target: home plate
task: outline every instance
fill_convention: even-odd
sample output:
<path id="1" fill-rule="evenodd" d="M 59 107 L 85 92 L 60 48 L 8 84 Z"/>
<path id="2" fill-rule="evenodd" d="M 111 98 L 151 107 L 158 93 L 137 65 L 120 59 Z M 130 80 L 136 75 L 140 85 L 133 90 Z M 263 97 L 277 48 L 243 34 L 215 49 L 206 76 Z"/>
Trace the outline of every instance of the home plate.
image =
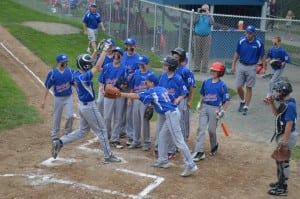
<path id="1" fill-rule="evenodd" d="M 48 159 L 42 162 L 41 165 L 43 165 L 48 167 L 59 166 L 65 164 L 69 164 L 77 162 L 77 160 L 75 159 L 58 158 L 55 159 L 51 157 L 51 158 Z"/>

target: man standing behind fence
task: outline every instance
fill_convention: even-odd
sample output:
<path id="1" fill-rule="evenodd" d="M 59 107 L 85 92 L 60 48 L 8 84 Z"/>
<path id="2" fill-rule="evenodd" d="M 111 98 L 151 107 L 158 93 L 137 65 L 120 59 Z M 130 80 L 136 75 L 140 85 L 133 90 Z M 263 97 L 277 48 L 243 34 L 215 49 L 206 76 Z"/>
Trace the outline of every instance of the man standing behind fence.
<path id="1" fill-rule="evenodd" d="M 208 66 L 210 49 L 211 43 L 211 27 L 214 23 L 214 18 L 210 15 L 209 11 L 209 7 L 207 4 L 203 4 L 201 8 L 198 8 L 197 13 L 194 18 L 194 52 L 193 54 L 195 67 L 193 72 L 201 72 L 199 71 L 206 73 L 207 71 Z"/>

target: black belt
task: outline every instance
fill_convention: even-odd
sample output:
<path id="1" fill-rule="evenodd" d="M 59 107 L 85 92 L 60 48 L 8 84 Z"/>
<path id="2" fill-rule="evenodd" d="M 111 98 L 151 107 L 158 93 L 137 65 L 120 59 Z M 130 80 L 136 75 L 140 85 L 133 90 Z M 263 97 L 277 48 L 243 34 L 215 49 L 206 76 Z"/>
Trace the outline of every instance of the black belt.
<path id="1" fill-rule="evenodd" d="M 241 62 L 239 62 L 243 65 L 248 66 L 255 65 L 257 63 L 252 64 Z"/>
<path id="2" fill-rule="evenodd" d="M 80 101 L 81 104 L 87 106 L 85 105 L 89 105 L 94 103 L 94 101 L 90 101 L 84 102 Z"/>

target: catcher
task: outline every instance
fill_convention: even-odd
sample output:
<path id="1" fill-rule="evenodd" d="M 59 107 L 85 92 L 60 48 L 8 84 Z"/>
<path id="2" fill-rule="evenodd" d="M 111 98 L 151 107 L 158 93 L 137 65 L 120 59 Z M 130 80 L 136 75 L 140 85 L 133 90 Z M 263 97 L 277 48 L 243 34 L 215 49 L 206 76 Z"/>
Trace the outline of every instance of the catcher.
<path id="1" fill-rule="evenodd" d="M 269 98 L 268 104 L 269 104 L 273 113 L 276 117 L 275 131 L 271 141 L 275 138 L 278 145 L 271 156 L 276 161 L 277 169 L 277 181 L 269 184 L 271 188 L 267 193 L 271 195 L 282 196 L 288 196 L 288 182 L 290 170 L 289 166 L 290 157 L 290 153 L 295 146 L 297 141 L 297 133 L 296 128 L 297 112 L 295 99 L 290 97 L 290 93 L 292 93 L 292 87 L 290 83 L 284 81 L 280 81 L 275 84 L 273 88 L 274 92 L 273 96 Z M 275 106 L 274 100 L 278 101 L 279 103 L 278 107 Z"/>
<path id="2" fill-rule="evenodd" d="M 267 56 L 267 60 L 271 66 L 273 70 L 273 75 L 270 81 L 269 86 L 268 92 L 266 97 L 264 98 L 263 99 L 264 102 L 267 102 L 269 97 L 271 96 L 273 89 L 275 83 L 279 81 L 285 67 L 286 63 L 290 63 L 290 58 L 286 51 L 280 46 L 281 40 L 281 38 L 279 37 L 274 37 L 272 41 L 273 42 L 273 46 L 269 49 Z"/>

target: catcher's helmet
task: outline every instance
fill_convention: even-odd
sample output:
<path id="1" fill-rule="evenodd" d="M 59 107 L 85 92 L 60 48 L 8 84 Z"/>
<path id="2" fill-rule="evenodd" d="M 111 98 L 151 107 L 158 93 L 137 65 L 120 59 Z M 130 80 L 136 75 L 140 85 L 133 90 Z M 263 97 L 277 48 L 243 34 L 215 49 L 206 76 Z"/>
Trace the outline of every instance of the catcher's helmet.
<path id="1" fill-rule="evenodd" d="M 163 59 L 163 64 L 168 66 L 168 70 L 171 71 L 175 71 L 178 65 L 178 61 L 172 56 L 169 55 L 167 56 Z"/>
<path id="2" fill-rule="evenodd" d="M 93 61 L 94 61 L 90 55 L 88 54 L 82 54 L 78 56 L 76 60 L 76 64 L 78 69 L 82 70 L 87 71 L 92 68 Z"/>
<path id="3" fill-rule="evenodd" d="M 275 97 L 275 99 L 279 101 L 279 100 L 283 100 L 283 98 L 290 94 L 293 91 L 292 86 L 289 82 L 284 81 L 280 81 L 276 83 L 275 84 L 273 88 L 273 92 L 274 91 L 276 92 Z"/>
<path id="4" fill-rule="evenodd" d="M 210 68 L 210 70 L 218 72 L 218 76 L 221 77 L 224 75 L 225 71 L 225 67 L 223 63 L 219 62 L 214 62 Z"/>
<path id="5" fill-rule="evenodd" d="M 172 55 L 177 54 L 181 57 L 180 58 L 179 61 L 182 62 L 184 61 L 186 57 L 186 53 L 184 49 L 179 47 L 178 47 L 171 51 Z"/>
<path id="6" fill-rule="evenodd" d="M 56 58 L 56 62 L 61 63 L 68 62 L 68 56 L 66 54 L 62 53 L 61 53 L 57 55 Z"/>

